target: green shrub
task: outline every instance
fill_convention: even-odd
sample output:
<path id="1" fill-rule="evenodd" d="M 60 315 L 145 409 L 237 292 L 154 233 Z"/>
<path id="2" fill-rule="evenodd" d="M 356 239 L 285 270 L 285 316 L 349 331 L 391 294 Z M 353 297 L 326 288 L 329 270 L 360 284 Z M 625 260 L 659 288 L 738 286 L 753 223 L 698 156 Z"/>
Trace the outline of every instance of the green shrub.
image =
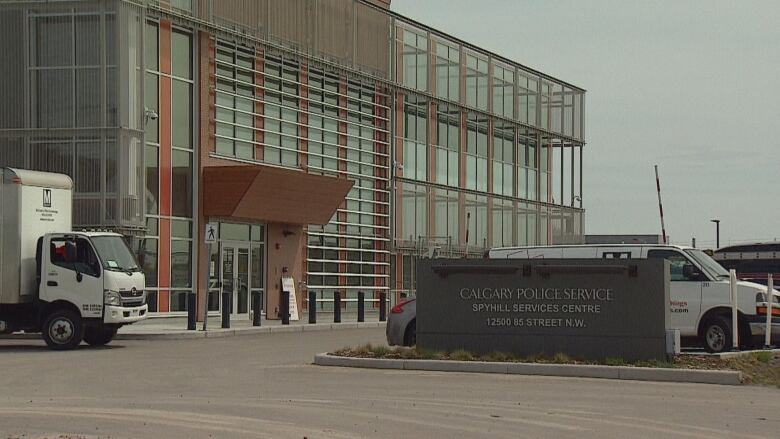
<path id="1" fill-rule="evenodd" d="M 499 362 L 506 362 L 514 360 L 514 355 L 510 353 L 493 351 L 481 357 L 484 361 Z"/>
<path id="2" fill-rule="evenodd" d="M 563 364 L 570 363 L 571 359 L 568 355 L 564 353 L 558 352 L 553 357 L 553 362 L 559 364 Z"/>
<path id="3" fill-rule="evenodd" d="M 461 349 L 449 353 L 449 358 L 453 360 L 462 361 L 470 361 L 474 360 L 474 356 L 471 352 Z"/>
<path id="4" fill-rule="evenodd" d="M 415 347 L 414 349 L 417 354 L 417 359 L 442 359 L 444 356 L 443 352 L 435 351 L 425 348 Z"/>
<path id="5" fill-rule="evenodd" d="M 621 357 L 607 357 L 604 362 L 604 364 L 611 366 L 622 366 L 626 364 L 626 361 Z"/>
<path id="6" fill-rule="evenodd" d="M 373 354 L 377 357 L 384 357 L 389 353 L 391 352 L 389 348 L 388 347 L 383 345 L 378 345 L 380 346 L 375 346 L 370 349 Z"/>
<path id="7" fill-rule="evenodd" d="M 763 351 L 761 352 L 756 352 L 752 354 L 757 361 L 764 363 L 769 363 L 773 358 L 773 352 Z"/>
<path id="8" fill-rule="evenodd" d="M 369 343 L 364 345 L 363 345 L 356 347 L 358 348 L 353 349 L 353 353 L 358 356 L 368 356 L 373 353 L 372 352 L 373 346 Z"/>

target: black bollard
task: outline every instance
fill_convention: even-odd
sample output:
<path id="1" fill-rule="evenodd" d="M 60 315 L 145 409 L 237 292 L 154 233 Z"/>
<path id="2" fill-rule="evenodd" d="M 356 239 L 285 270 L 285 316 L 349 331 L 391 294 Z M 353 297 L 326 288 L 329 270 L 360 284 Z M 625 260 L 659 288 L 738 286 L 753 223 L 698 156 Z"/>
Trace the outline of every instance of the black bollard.
<path id="1" fill-rule="evenodd" d="M 261 326 L 262 318 L 261 320 L 262 302 L 262 292 L 256 291 L 252 293 L 253 299 L 253 326 Z"/>
<path id="2" fill-rule="evenodd" d="M 230 317 L 232 301 L 230 292 L 222 292 L 222 328 L 230 328 Z"/>
<path id="3" fill-rule="evenodd" d="M 316 292 L 310 290 L 308 297 L 308 313 L 309 317 L 308 320 L 309 324 L 316 324 Z"/>
<path id="4" fill-rule="evenodd" d="M 187 303 L 188 319 L 187 330 L 196 330 L 196 315 L 197 311 L 196 302 L 196 293 L 190 291 L 187 295 Z"/>
<path id="5" fill-rule="evenodd" d="M 364 322 L 365 320 L 365 293 L 361 291 L 359 292 L 358 293 L 358 308 L 357 321 L 360 322 Z"/>
<path id="6" fill-rule="evenodd" d="M 282 325 L 290 325 L 290 291 L 283 291 L 281 294 L 281 301 L 280 306 Z"/>
<path id="7" fill-rule="evenodd" d="M 387 320 L 387 312 L 386 293 L 384 292 L 380 292 L 379 295 L 380 304 L 379 309 L 379 321 L 383 322 Z"/>
<path id="8" fill-rule="evenodd" d="M 341 323 L 341 293 L 337 291 L 336 290 L 333 294 L 334 304 L 333 317 L 334 315 L 334 323 Z"/>

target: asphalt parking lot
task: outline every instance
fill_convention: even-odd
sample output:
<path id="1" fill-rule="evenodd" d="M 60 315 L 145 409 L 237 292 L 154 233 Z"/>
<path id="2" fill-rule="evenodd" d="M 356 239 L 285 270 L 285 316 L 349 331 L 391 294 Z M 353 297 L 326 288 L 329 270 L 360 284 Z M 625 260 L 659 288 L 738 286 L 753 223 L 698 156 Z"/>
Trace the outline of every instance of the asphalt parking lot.
<path id="1" fill-rule="evenodd" d="M 592 379 L 511 376 L 415 371 L 384 371 L 313 366 L 313 354 L 365 342 L 384 343 L 383 329 L 367 329 L 250 335 L 219 339 L 155 341 L 116 341 L 106 348 L 83 348 L 69 352 L 51 352 L 39 340 L 0 340 L 0 366 L 3 372 L 0 399 L 0 437 L 42 438 L 65 437 L 267 438 L 464 437 L 595 437 L 776 438 L 780 429 L 780 390 L 772 388 L 615 381 Z"/>

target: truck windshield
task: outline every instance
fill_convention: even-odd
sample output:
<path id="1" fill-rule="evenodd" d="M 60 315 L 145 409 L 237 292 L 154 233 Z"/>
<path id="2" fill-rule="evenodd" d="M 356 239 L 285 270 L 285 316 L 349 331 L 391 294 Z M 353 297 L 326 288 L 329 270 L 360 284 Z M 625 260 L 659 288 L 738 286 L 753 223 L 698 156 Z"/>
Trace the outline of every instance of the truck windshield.
<path id="1" fill-rule="evenodd" d="M 729 273 L 724 268 L 713 259 L 701 250 L 692 249 L 688 249 L 684 251 L 698 263 L 706 271 L 715 279 L 722 278 L 729 278 Z"/>
<path id="2" fill-rule="evenodd" d="M 130 272 L 135 271 L 141 271 L 134 256 L 128 247 L 124 239 L 119 236 L 98 236 L 91 239 L 97 251 L 103 266 L 106 270 Z"/>

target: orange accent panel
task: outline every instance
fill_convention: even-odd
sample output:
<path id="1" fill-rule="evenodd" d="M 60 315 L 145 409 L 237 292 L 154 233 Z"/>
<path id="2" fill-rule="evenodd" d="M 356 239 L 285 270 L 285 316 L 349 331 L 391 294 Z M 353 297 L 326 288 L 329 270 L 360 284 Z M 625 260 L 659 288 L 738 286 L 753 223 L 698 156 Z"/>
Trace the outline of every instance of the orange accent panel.
<path id="1" fill-rule="evenodd" d="M 171 49 L 171 22 L 166 20 L 160 20 L 159 31 L 160 71 L 169 74 L 172 72 Z"/>
<path id="2" fill-rule="evenodd" d="M 160 290 L 158 293 L 158 303 L 159 305 L 158 312 L 170 312 L 170 292 L 167 290 Z"/>

